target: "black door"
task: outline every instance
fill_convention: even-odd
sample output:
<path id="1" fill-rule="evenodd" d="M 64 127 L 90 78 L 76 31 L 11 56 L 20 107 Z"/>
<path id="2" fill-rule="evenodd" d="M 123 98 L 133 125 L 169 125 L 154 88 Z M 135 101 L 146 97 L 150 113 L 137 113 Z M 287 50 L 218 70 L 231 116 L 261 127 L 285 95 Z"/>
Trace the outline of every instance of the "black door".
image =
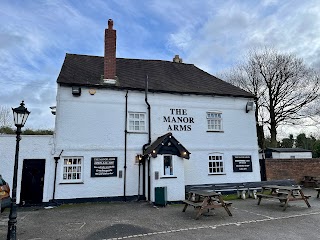
<path id="1" fill-rule="evenodd" d="M 45 159 L 25 159 L 23 163 L 21 190 L 20 203 L 23 204 L 37 204 L 42 203 L 43 195 L 44 176 L 45 170 Z"/>
<path id="2" fill-rule="evenodd" d="M 265 159 L 259 159 L 260 167 L 260 169 L 261 181 L 265 181 L 267 180 L 266 171 L 265 163 Z"/>

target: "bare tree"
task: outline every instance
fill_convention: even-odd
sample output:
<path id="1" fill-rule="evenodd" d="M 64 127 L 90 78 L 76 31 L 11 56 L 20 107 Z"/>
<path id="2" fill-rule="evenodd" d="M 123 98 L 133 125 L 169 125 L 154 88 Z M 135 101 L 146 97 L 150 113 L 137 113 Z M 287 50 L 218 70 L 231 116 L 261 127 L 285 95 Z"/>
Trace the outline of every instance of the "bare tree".
<path id="1" fill-rule="evenodd" d="M 5 106 L 0 106 L 0 127 L 8 127 L 12 126 L 12 112 L 9 107 Z"/>
<path id="2" fill-rule="evenodd" d="M 315 71 L 307 67 L 302 60 L 291 54 L 281 54 L 273 49 L 265 48 L 261 51 L 255 50 L 249 52 L 246 63 L 241 64 L 232 70 L 230 74 L 225 75 L 226 79 L 232 83 L 252 93 L 256 96 L 256 118 L 258 125 L 267 126 L 270 133 L 272 146 L 277 146 L 277 127 L 282 124 L 291 124 L 298 120 L 308 117 L 313 117 L 309 111 L 304 110 L 318 98 L 320 85 L 319 78 Z"/>

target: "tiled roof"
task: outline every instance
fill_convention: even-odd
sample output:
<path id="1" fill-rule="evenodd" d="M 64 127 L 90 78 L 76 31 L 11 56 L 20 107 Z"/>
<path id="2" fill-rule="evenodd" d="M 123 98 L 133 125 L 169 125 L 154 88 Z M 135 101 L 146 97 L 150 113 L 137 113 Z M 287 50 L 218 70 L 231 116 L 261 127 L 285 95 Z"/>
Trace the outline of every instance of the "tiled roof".
<path id="1" fill-rule="evenodd" d="M 116 59 L 116 66 L 117 84 L 113 85 L 103 83 L 102 78 L 104 62 L 104 57 L 72 54 L 67 54 L 64 61 L 62 68 L 58 77 L 57 82 L 61 84 L 74 85 L 80 85 L 126 89 L 144 90 L 146 75 L 148 75 L 148 84 L 150 92 L 163 92 L 188 94 L 215 95 L 244 97 L 253 98 L 253 95 L 241 89 L 219 79 L 198 68 L 192 64 L 177 63 L 168 61 L 154 60 L 129 59 L 119 58 Z"/>
<path id="2" fill-rule="evenodd" d="M 187 159 L 189 159 L 189 155 L 191 154 L 172 134 L 173 133 L 169 132 L 157 138 L 148 148 L 144 150 L 144 155 L 148 155 L 151 154 L 154 158 L 158 155 L 157 154 L 162 152 L 168 150 L 168 148 L 175 148 L 176 151 L 170 151 L 172 155 L 175 152 L 177 156 Z M 162 148 L 166 148 L 167 149 L 162 149 Z"/>
<path id="3" fill-rule="evenodd" d="M 268 151 L 268 149 L 271 150 L 273 152 L 313 152 L 310 150 L 299 148 L 267 148 Z"/>

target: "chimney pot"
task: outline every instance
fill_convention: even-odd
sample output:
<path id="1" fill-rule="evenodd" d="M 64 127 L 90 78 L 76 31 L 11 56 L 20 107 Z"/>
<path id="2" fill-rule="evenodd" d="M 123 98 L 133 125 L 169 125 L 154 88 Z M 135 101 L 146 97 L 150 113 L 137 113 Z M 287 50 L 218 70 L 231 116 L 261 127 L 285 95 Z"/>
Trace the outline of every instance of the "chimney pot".
<path id="1" fill-rule="evenodd" d="M 108 21 L 108 29 L 112 30 L 113 28 L 113 21 L 114 20 L 110 19 Z"/>
<path id="2" fill-rule="evenodd" d="M 175 55 L 174 59 L 173 57 L 173 62 L 178 63 L 182 63 L 182 58 L 179 57 L 179 55 Z"/>

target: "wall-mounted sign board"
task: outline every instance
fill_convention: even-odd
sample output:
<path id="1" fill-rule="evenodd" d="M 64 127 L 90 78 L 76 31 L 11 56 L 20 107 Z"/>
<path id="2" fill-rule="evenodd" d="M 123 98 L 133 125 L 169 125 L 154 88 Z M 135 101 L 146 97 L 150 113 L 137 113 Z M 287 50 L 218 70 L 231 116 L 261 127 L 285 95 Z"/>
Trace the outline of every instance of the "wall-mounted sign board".
<path id="1" fill-rule="evenodd" d="M 117 157 L 92 157 L 91 160 L 91 177 L 116 177 L 117 175 Z"/>
<path id="2" fill-rule="evenodd" d="M 233 158 L 233 171 L 236 172 L 252 172 L 252 163 L 251 156 L 249 155 L 234 155 Z"/>

